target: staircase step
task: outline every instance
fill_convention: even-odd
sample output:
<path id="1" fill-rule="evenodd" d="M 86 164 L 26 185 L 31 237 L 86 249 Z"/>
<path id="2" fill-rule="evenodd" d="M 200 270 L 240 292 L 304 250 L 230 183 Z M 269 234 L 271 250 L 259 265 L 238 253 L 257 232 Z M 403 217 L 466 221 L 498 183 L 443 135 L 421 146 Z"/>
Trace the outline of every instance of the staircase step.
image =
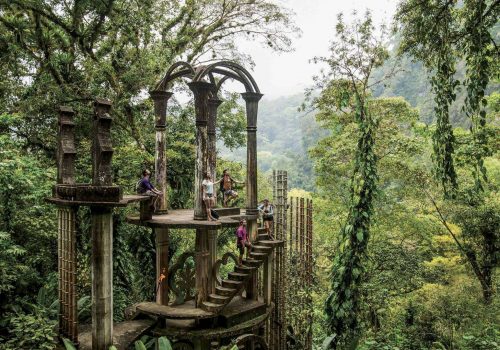
<path id="1" fill-rule="evenodd" d="M 219 214 L 219 216 L 233 216 L 240 215 L 240 208 L 234 207 L 229 207 L 227 208 L 214 208 L 213 210 Z"/>
<path id="2" fill-rule="evenodd" d="M 248 273 L 230 272 L 228 274 L 228 278 L 232 280 L 238 281 L 242 281 L 246 280 L 249 276 L 249 274 Z"/>
<path id="3" fill-rule="evenodd" d="M 258 228 L 258 232 L 259 234 L 267 232 L 266 231 L 266 229 L 264 228 Z"/>
<path id="4" fill-rule="evenodd" d="M 273 240 L 268 239 L 264 240 L 259 240 L 257 244 L 267 246 L 273 248 L 276 246 L 277 246 L 281 245 L 283 241 Z"/>
<path id="5" fill-rule="evenodd" d="M 235 268 L 235 272 L 244 273 L 250 273 L 256 270 L 257 268 L 258 267 L 253 267 L 242 265 L 240 266 L 236 265 Z"/>
<path id="6" fill-rule="evenodd" d="M 216 304 L 211 302 L 205 301 L 203 303 L 202 301 L 201 307 L 203 310 L 214 313 L 218 313 L 222 308 L 225 305 Z"/>
<path id="7" fill-rule="evenodd" d="M 265 253 L 253 252 L 251 252 L 250 255 L 250 257 L 256 260 L 260 260 L 261 261 L 265 260 L 265 258 L 269 255 Z"/>
<path id="8" fill-rule="evenodd" d="M 261 261 L 260 260 L 250 259 L 244 259 L 243 261 L 243 265 L 251 267 L 256 267 L 256 268 L 260 267 L 261 263 Z"/>
<path id="9" fill-rule="evenodd" d="M 262 233 L 264 234 L 259 234 L 258 237 L 259 241 L 264 240 L 270 240 L 270 236 L 266 233 Z"/>
<path id="10" fill-rule="evenodd" d="M 226 288 L 237 289 L 241 286 L 242 282 L 241 281 L 237 281 L 226 279 L 224 280 L 222 280 L 222 286 Z"/>
<path id="11" fill-rule="evenodd" d="M 209 297 L 209 302 L 216 304 L 220 304 L 224 305 L 225 304 L 231 299 L 229 296 L 225 296 L 217 294 L 210 294 Z"/>
<path id="12" fill-rule="evenodd" d="M 229 296 L 229 297 L 236 293 L 237 290 L 234 288 L 228 288 L 220 286 L 216 286 L 216 293 L 222 296 Z"/>
<path id="13" fill-rule="evenodd" d="M 268 246 L 264 245 L 254 245 L 252 249 L 253 252 L 267 253 L 271 251 L 272 251 L 273 247 Z"/>

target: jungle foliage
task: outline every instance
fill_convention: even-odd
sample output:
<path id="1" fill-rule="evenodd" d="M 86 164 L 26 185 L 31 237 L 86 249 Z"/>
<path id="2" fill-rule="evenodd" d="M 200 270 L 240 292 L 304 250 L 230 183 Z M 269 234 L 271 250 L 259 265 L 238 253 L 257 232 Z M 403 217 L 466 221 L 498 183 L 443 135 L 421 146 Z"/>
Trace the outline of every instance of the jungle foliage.
<path id="1" fill-rule="evenodd" d="M 268 172 L 275 167 L 288 169 L 292 192 L 314 198 L 314 251 L 316 284 L 313 288 L 315 349 L 328 348 L 369 350 L 424 349 L 500 350 L 500 308 L 498 268 L 500 260 L 500 123 L 500 95 L 498 91 L 498 18 L 500 2 L 495 0 L 401 0 L 395 20 L 395 34 L 382 41 L 368 13 L 350 24 L 339 16 L 330 56 L 316 59 L 327 68 L 309 94 L 310 108 L 297 112 L 303 96 L 293 96 L 274 101 L 261 101 L 259 119 L 259 198 L 272 197 Z M 55 180 L 55 133 L 58 105 L 65 104 L 76 110 L 77 164 L 78 183 L 90 181 L 90 135 L 91 101 L 98 96 L 113 100 L 114 181 L 130 194 L 142 168 L 154 166 L 153 108 L 147 94 L 171 63 L 180 59 L 195 63 L 227 58 L 252 66 L 251 56 L 235 47 L 236 38 L 255 40 L 275 51 L 289 51 L 296 31 L 291 12 L 270 0 L 107 1 L 0 0 L 0 299 L 0 349 L 53 349 L 56 343 L 57 297 L 57 234 L 55 209 L 44 201 Z M 124 309 L 135 302 L 154 299 L 155 243 L 151 231 L 123 223 L 126 215 L 136 207 L 114 213 L 114 321 L 122 321 Z M 194 159 L 194 114 L 191 106 L 174 99 L 169 101 L 167 142 L 169 202 L 174 209 L 192 206 Z M 224 92 L 226 102 L 219 107 L 219 147 L 225 150 L 218 162 L 218 173 L 227 167 L 236 179 L 246 178 L 238 149 L 245 142 L 243 110 L 236 95 Z M 78 228 L 78 315 L 80 323 L 90 322 L 91 293 L 89 211 L 80 210 Z M 193 243 L 193 236 L 181 230 L 172 230 L 169 255 L 173 260 Z M 224 249 L 234 249 L 232 232 L 222 232 L 217 243 Z M 143 338 L 135 347 L 152 346 L 154 340 Z M 177 84 L 171 89 L 182 94 L 185 88 Z"/>

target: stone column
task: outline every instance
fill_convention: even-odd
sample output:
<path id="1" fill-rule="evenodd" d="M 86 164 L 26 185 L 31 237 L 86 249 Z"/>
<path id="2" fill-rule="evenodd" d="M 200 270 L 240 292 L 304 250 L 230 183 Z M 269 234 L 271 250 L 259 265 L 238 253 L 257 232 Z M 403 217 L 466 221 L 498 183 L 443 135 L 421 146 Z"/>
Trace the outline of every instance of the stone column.
<path id="1" fill-rule="evenodd" d="M 92 249 L 92 350 L 107 350 L 113 343 L 113 274 L 112 241 L 112 208 L 98 207 L 95 206 L 91 208 L 91 227 Z"/>
<path id="2" fill-rule="evenodd" d="M 78 207 L 70 206 L 57 206 L 58 228 L 58 239 L 59 307 L 59 333 L 63 336 L 68 338 L 77 345 L 78 343 L 78 330 L 76 284 L 76 220 Z M 69 107 L 61 106 L 59 109 L 58 132 L 57 167 L 57 184 L 68 185 L 75 185 L 75 169 L 74 162 L 76 154 L 74 142 L 74 111 Z"/>
<path id="3" fill-rule="evenodd" d="M 90 208 L 91 214 L 92 264 L 92 350 L 107 350 L 113 343 L 113 277 L 112 244 L 113 227 L 112 222 L 112 208 L 101 206 L 96 204 Z M 93 142 L 92 147 L 93 173 L 93 184 L 98 187 L 105 186 L 112 186 L 112 159 L 113 151 L 110 132 L 112 119 L 109 113 L 111 106 L 111 102 L 107 100 L 97 99 L 94 104 Z"/>
<path id="4" fill-rule="evenodd" d="M 207 230 L 208 238 L 208 249 L 209 253 L 208 264 L 209 289 L 209 293 L 215 293 L 216 282 L 213 276 L 213 267 L 217 258 L 217 236 L 218 230 Z"/>
<path id="5" fill-rule="evenodd" d="M 249 92 L 241 94 L 246 103 L 247 125 L 247 166 L 246 189 L 246 214 L 256 216 L 253 218 L 249 218 L 247 221 L 248 232 L 252 241 L 255 241 L 258 229 L 257 224 L 256 217 L 258 213 L 257 206 L 258 201 L 257 198 L 257 138 L 256 134 L 257 130 L 257 123 L 258 103 L 263 95 L 259 93 Z M 257 277 L 257 273 L 252 273 L 252 276 L 249 280 L 246 289 L 248 299 L 258 299 Z"/>
<path id="6" fill-rule="evenodd" d="M 264 263 L 263 278 L 263 293 L 264 301 L 267 305 L 271 305 L 272 301 L 272 290 L 273 278 L 272 274 L 273 270 L 273 262 L 274 252 L 270 253 L 272 254 L 269 254 Z"/>
<path id="7" fill-rule="evenodd" d="M 208 234 L 207 229 L 203 228 L 196 229 L 195 254 L 195 270 L 196 268 L 195 276 L 195 287 L 198 293 L 197 297 L 197 301 L 198 307 L 204 301 L 208 300 L 209 288 L 209 263 L 210 259 L 209 252 L 209 245 Z"/>
<path id="8" fill-rule="evenodd" d="M 167 205 L 168 207 L 167 188 L 167 175 L 166 170 L 167 162 L 165 153 L 166 141 L 166 120 L 167 104 L 169 99 L 172 95 L 172 92 L 162 91 L 160 90 L 150 91 L 150 95 L 154 102 L 155 124 L 156 137 L 155 146 L 155 180 L 157 189 L 163 193 L 163 196 L 157 214 L 165 214 L 168 212 Z"/>
<path id="9" fill-rule="evenodd" d="M 196 154 L 194 190 L 194 220 L 206 220 L 206 210 L 205 212 L 202 196 L 202 184 L 204 173 L 208 172 L 208 135 L 207 127 L 209 111 L 208 104 L 209 95 L 214 86 L 206 82 L 201 81 L 197 82 L 192 82 L 188 84 L 194 95 L 196 119 Z"/>
<path id="10" fill-rule="evenodd" d="M 257 127 L 257 122 L 258 102 L 263 95 L 259 93 L 247 92 L 241 94 L 246 103 L 247 123 L 247 167 L 246 190 L 246 211 L 248 215 L 257 215 L 258 212 L 257 207 L 257 141 L 256 135 Z"/>
<path id="11" fill-rule="evenodd" d="M 210 98 L 208 102 L 209 109 L 208 128 L 207 132 L 208 134 L 208 172 L 211 174 L 213 181 L 216 181 L 216 166 L 217 160 L 216 137 L 217 110 L 222 101 L 223 100 L 218 99 L 214 92 L 214 97 Z M 208 271 L 209 275 L 209 293 L 215 293 L 216 282 L 213 276 L 213 267 L 217 258 L 217 230 L 208 230 L 209 250 L 209 267 Z M 217 194 L 217 189 L 214 187 L 215 194 Z M 217 196 L 215 196 L 215 200 L 217 201 Z"/>
<path id="12" fill-rule="evenodd" d="M 169 241 L 169 232 L 167 228 L 155 228 L 156 242 L 156 268 L 157 284 L 160 280 L 160 277 L 163 273 L 164 277 L 162 282 L 157 287 L 156 302 L 161 305 L 168 305 L 169 301 L 168 291 L 169 293 L 168 279 L 169 255 L 168 257 Z"/>
<path id="13" fill-rule="evenodd" d="M 97 99 L 94 103 L 93 140 L 92 146 L 93 176 L 93 184 L 99 186 L 112 186 L 112 172 L 111 163 L 113 152 L 111 140 L 111 127 L 112 119 L 109 113 L 112 105 L 111 101 L 103 99 Z"/>
<path id="14" fill-rule="evenodd" d="M 214 98 L 210 98 L 208 102 L 209 104 L 209 111 L 208 128 L 207 132 L 208 136 L 208 158 L 209 162 L 208 166 L 209 168 L 209 172 L 215 182 L 216 178 L 216 169 L 217 157 L 216 140 L 217 110 L 222 101 L 215 96 Z"/>

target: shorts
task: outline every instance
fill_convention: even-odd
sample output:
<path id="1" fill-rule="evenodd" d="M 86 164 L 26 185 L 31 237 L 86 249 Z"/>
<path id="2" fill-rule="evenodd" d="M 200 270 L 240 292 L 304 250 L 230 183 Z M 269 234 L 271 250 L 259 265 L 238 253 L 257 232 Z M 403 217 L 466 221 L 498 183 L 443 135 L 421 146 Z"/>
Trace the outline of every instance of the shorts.
<path id="1" fill-rule="evenodd" d="M 224 193 L 225 196 L 236 196 L 237 194 L 237 192 L 233 190 L 226 190 Z"/>
<path id="2" fill-rule="evenodd" d="M 145 191 L 147 192 L 142 193 L 142 195 L 153 197 L 157 197 L 158 195 L 158 194 L 150 190 Z"/>
<path id="3" fill-rule="evenodd" d="M 271 215 L 269 216 L 264 216 L 263 219 L 265 221 L 273 221 L 273 216 Z"/>
<path id="4" fill-rule="evenodd" d="M 213 198 L 213 193 L 208 193 L 202 198 L 205 200 Z"/>
<path id="5" fill-rule="evenodd" d="M 238 242 L 237 244 L 237 248 L 239 252 L 240 255 L 243 255 L 244 254 L 245 246 L 250 248 L 252 247 L 251 243 L 247 242 L 244 244 L 242 244 Z"/>

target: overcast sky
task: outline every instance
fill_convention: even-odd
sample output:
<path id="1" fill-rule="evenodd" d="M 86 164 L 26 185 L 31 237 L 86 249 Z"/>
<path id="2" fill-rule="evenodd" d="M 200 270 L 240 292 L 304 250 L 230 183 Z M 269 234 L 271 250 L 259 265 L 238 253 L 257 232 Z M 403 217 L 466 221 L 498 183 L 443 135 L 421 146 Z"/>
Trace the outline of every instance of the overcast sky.
<path id="1" fill-rule="evenodd" d="M 277 0 L 283 5 L 293 10 L 296 14 L 295 21 L 302 31 L 302 37 L 294 40 L 295 51 L 288 53 L 278 54 L 267 48 L 258 46 L 253 43 L 241 43 L 243 50 L 251 54 L 256 64 L 252 72 L 262 93 L 268 98 L 273 98 L 303 92 L 306 87 L 312 84 L 312 76 L 318 73 L 320 67 L 308 62 L 313 56 L 327 55 L 329 43 L 333 37 L 337 13 L 342 12 L 350 16 L 354 9 L 363 14 L 367 8 L 372 11 L 375 23 L 383 22 L 390 24 L 398 0 Z"/>

